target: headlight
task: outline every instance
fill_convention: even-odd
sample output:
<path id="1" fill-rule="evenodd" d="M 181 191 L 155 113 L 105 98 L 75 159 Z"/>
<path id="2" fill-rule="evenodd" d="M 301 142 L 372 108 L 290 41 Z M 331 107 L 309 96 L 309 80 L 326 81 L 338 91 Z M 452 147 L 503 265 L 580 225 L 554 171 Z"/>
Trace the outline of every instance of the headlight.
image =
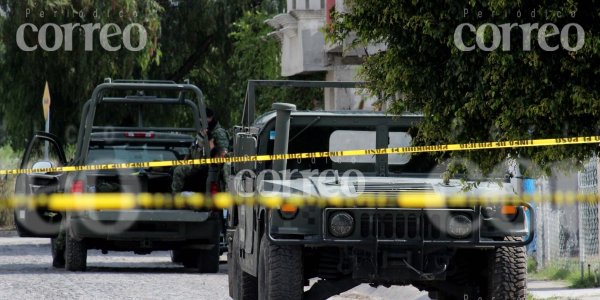
<path id="1" fill-rule="evenodd" d="M 485 219 L 486 218 L 492 218 L 497 216 L 498 208 L 495 206 L 484 206 L 486 207 L 482 207 L 481 212 Z"/>
<path id="2" fill-rule="evenodd" d="M 341 211 L 342 212 L 335 212 L 330 215 L 329 222 L 329 230 L 332 235 L 338 238 L 348 237 L 353 232 L 354 226 L 354 218 L 349 213 Z"/>
<path id="3" fill-rule="evenodd" d="M 459 239 L 466 238 L 471 234 L 472 228 L 472 221 L 467 216 L 460 214 L 462 215 L 455 215 L 451 217 L 448 222 L 448 234 L 452 237 Z"/>
<path id="4" fill-rule="evenodd" d="M 504 205 L 502 206 L 486 206 L 482 207 L 481 212 L 482 216 L 487 219 L 492 218 L 498 218 L 504 221 L 511 221 L 511 222 L 515 220 L 518 213 L 517 206 L 511 205 Z"/>

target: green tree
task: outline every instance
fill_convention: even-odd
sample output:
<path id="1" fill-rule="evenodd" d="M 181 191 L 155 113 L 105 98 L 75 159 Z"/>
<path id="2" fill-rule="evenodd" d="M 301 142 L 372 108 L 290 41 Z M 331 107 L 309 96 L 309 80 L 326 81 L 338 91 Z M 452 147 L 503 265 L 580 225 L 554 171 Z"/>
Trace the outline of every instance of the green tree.
<path id="1" fill-rule="evenodd" d="M 261 11 L 252 12 L 250 11 L 245 13 L 243 17 L 234 24 L 233 30 L 230 36 L 233 41 L 234 50 L 228 62 L 234 71 L 233 75 L 236 79 L 231 86 L 231 90 L 232 96 L 236 99 L 243 100 L 246 94 L 247 79 L 280 79 L 280 53 L 279 46 L 276 40 L 267 36 L 273 29 L 263 23 L 271 16 L 266 13 Z M 231 117 L 238 119 L 243 103 L 240 101 L 236 101 L 235 105 L 237 109 L 231 112 L 237 114 Z M 261 94 L 262 98 L 273 99 L 278 96 L 271 90 Z M 261 105 L 260 110 L 265 110 Z"/>
<path id="2" fill-rule="evenodd" d="M 160 48 L 165 55 L 159 65 L 152 66 L 148 77 L 174 80 L 179 82 L 184 79 L 188 79 L 199 86 L 205 94 L 208 105 L 217 112 L 220 122 L 227 126 L 234 124 L 241 107 L 240 102 L 244 100 L 237 94 L 232 94 L 231 86 L 236 85 L 241 80 L 247 80 L 231 75 L 237 73 L 237 68 L 230 63 L 230 59 L 234 54 L 235 40 L 230 34 L 236 30 L 236 22 L 247 13 L 259 11 L 271 14 L 281 10 L 284 4 L 282 0 L 247 0 L 239 1 L 217 0 L 185 0 L 181 1 L 165 1 L 161 2 L 165 10 L 161 21 L 162 25 L 162 32 L 159 42 Z"/>
<path id="3" fill-rule="evenodd" d="M 61 137 L 68 132 L 69 126 L 79 127 L 80 112 L 84 102 L 89 98 L 94 87 L 106 77 L 124 78 L 141 77 L 147 72 L 149 65 L 159 61 L 160 54 L 156 46 L 157 37 L 160 31 L 160 14 L 163 8 L 154 0 L 121 0 L 107 1 L 93 0 L 77 1 L 55 0 L 42 1 L 0 0 L 0 8 L 6 13 L 5 20 L 1 23 L 2 55 L 0 63 L 0 111 L 3 115 L 10 142 L 15 149 L 21 149 L 34 130 L 42 130 L 44 126 L 41 102 L 45 81 L 49 82 L 52 99 L 52 118 L 51 129 Z M 20 49 L 15 38 L 18 27 L 25 23 L 32 23 L 38 28 L 47 23 L 63 24 L 76 23 L 84 24 L 91 23 L 115 23 L 123 28 L 132 23 L 140 23 L 145 27 L 148 35 L 148 44 L 141 52 L 131 52 L 124 48 L 115 52 L 106 51 L 100 46 L 98 30 L 95 33 L 93 51 L 85 51 L 84 32 L 80 30 L 73 30 L 73 51 L 60 50 L 51 52 L 39 50 L 28 52 Z M 27 30 L 24 39 L 28 45 L 37 44 L 39 34 Z M 140 35 L 134 30 L 132 44 L 136 46 Z M 47 40 L 51 43 L 55 40 L 52 30 L 48 30 Z"/>
<path id="4" fill-rule="evenodd" d="M 600 6 L 598 1 L 506 1 L 500 0 L 474 1 L 368 1 L 346 0 L 347 12 L 335 13 L 330 39 L 340 42 L 356 33 L 353 47 L 379 41 L 387 45 L 387 51 L 371 54 L 365 61 L 361 74 L 369 83 L 369 90 L 391 105 L 391 112 L 423 112 L 426 120 L 420 125 L 417 141 L 422 144 L 467 142 L 598 135 L 600 131 L 600 40 Z M 531 51 L 522 51 L 523 35 L 518 27 L 512 29 L 510 37 L 511 51 L 503 51 L 501 47 L 489 52 L 478 49 L 466 52 L 460 51 L 454 42 L 455 30 L 459 24 L 470 23 L 477 27 L 485 23 L 499 24 L 510 23 L 537 23 L 554 23 L 560 29 L 569 23 L 578 23 L 585 31 L 585 44 L 579 51 L 571 52 L 561 48 L 555 51 L 545 51 L 537 44 L 537 31 L 533 31 Z M 452 153 L 453 156 L 463 156 L 476 161 L 485 171 L 509 155 L 530 158 L 544 167 L 548 162 L 571 159 L 576 164 L 598 150 L 595 146 L 561 146 Z M 465 30 L 465 45 L 474 45 L 475 35 Z M 488 29 L 484 37 L 485 45 L 492 45 L 492 31 Z M 550 45 L 560 45 L 559 34 L 546 39 Z M 575 30 L 571 30 L 569 37 L 570 45 L 575 45 Z"/>
<path id="5" fill-rule="evenodd" d="M 266 20 L 275 16 L 267 10 L 247 11 L 234 25 L 230 37 L 233 43 L 233 52 L 228 62 L 233 71 L 233 82 L 231 86 L 231 94 L 236 101 L 232 103 L 236 109 L 231 110 L 231 118 L 240 121 L 243 104 L 246 95 L 247 81 L 252 79 L 285 80 L 281 75 L 281 53 L 280 46 L 276 39 L 267 35 L 274 29 L 265 24 Z M 315 109 L 322 106 L 323 89 L 295 88 L 261 88 L 256 91 L 257 97 L 256 109 L 259 114 L 270 110 L 273 102 L 287 102 L 296 104 L 299 110 Z M 323 80 L 322 74 L 297 76 L 291 79 Z"/>
<path id="6" fill-rule="evenodd" d="M 162 33 L 159 42 L 160 48 L 165 55 L 159 65 L 152 66 L 149 77 L 170 79 L 177 81 L 187 78 L 200 87 L 205 94 L 208 105 L 215 110 L 221 123 L 228 128 L 240 120 L 248 79 L 282 79 L 280 68 L 280 47 L 275 39 L 267 36 L 273 29 L 263 22 L 285 9 L 285 1 L 280 0 L 208 1 L 199 1 L 181 1 L 168 5 L 162 4 L 165 8 L 161 23 Z M 322 91 L 303 89 L 261 89 L 259 93 L 260 101 L 257 106 L 259 113 L 270 109 L 271 103 L 277 101 L 288 101 L 296 103 L 303 109 L 309 108 L 313 100 L 322 98 Z M 320 76 L 309 76 L 309 78 L 320 78 Z"/>
<path id="7" fill-rule="evenodd" d="M 226 126 L 234 124 L 240 117 L 247 79 L 279 79 L 279 48 L 275 40 L 265 36 L 272 30 L 262 22 L 268 17 L 283 10 L 285 3 L 281 0 L 246 0 L 240 1 L 218 0 L 116 0 L 112 1 L 86 0 L 69 1 L 63 0 L 33 1 L 0 0 L 0 8 L 6 13 L 0 15 L 0 113 L 6 126 L 7 141 L 18 150 L 33 131 L 43 129 L 41 100 L 45 80 L 49 82 L 52 98 L 52 119 L 51 130 L 68 143 L 73 143 L 83 103 L 89 98 L 95 86 L 107 77 L 129 79 L 165 79 L 180 82 L 188 78 L 204 91 L 208 104 L 218 112 L 221 122 Z M 84 51 L 83 32 L 74 31 L 74 51 L 59 50 L 52 52 L 38 51 L 26 52 L 18 48 L 15 37 L 18 26 L 31 22 L 39 28 L 44 24 L 95 23 L 115 23 L 122 28 L 133 22 L 141 23 L 148 30 L 148 46 L 139 52 L 120 51 L 112 52 L 102 50 L 96 30 L 93 51 Z M 160 119 L 177 125 L 187 120 L 180 114 L 167 114 L 155 111 L 148 111 L 145 119 Z M 284 95 L 269 96 L 269 99 L 281 101 L 295 97 L 305 101 L 312 98 L 311 94 L 291 93 Z M 129 113 L 125 108 L 106 115 L 107 121 L 123 120 Z M 25 37 L 28 45 L 33 45 L 37 40 L 37 34 L 29 31 Z M 48 39 L 51 43 L 54 38 L 50 31 Z M 44 18 L 39 15 L 41 11 L 45 12 Z M 83 17 L 77 16 L 83 10 Z"/>

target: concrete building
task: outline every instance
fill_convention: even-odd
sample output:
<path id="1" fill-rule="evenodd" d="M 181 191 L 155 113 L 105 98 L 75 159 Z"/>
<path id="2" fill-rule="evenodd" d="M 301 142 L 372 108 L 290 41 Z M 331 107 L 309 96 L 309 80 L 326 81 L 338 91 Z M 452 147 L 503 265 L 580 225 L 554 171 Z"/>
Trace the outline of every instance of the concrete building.
<path id="1" fill-rule="evenodd" d="M 347 50 L 350 40 L 337 44 L 330 44 L 325 41 L 325 33 L 329 18 L 329 11 L 334 9 L 341 12 L 345 9 L 343 0 L 287 0 L 287 7 L 286 12 L 278 15 L 266 22 L 276 30 L 270 34 L 280 42 L 282 51 L 281 68 L 283 76 L 288 77 L 318 73 L 323 73 L 327 81 L 357 81 L 357 71 L 365 55 L 372 54 L 386 49 L 384 45 L 367 45 L 359 49 Z M 374 99 L 363 92 L 355 89 L 325 89 L 324 100 L 324 110 L 354 110 L 358 109 L 375 110 L 380 108 L 373 107 Z"/>

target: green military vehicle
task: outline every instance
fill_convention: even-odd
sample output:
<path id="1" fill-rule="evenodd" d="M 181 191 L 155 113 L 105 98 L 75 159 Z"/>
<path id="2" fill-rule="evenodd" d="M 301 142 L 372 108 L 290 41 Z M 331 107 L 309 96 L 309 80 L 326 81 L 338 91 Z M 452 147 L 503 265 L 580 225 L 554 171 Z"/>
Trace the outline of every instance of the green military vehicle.
<path id="1" fill-rule="evenodd" d="M 259 204 L 232 206 L 228 218 L 229 293 L 233 299 L 325 299 L 365 282 L 374 286 L 411 285 L 429 292 L 430 297 L 440 299 L 523 299 L 526 295 L 526 256 L 524 247 L 534 236 L 532 221 L 527 227 L 524 212 L 530 206 L 470 206 L 446 208 L 399 208 L 393 200 L 389 206 L 377 207 L 364 203 L 329 206 L 310 206 L 269 208 Z M 411 155 L 405 154 L 282 160 L 262 162 L 239 162 L 233 164 L 234 172 L 229 181 L 230 192 L 245 196 L 270 195 L 311 197 L 344 196 L 349 198 L 367 195 L 389 196 L 392 200 L 400 193 L 437 193 L 452 195 L 463 192 L 464 183 L 459 180 L 442 180 L 441 169 L 426 153 Z M 274 111 L 254 119 L 255 89 L 262 86 L 287 87 L 355 88 L 358 83 L 346 82 L 250 81 L 242 125 L 235 128 L 234 156 L 335 151 L 410 146 L 415 127 L 423 117 L 419 115 L 392 116 L 377 112 L 357 111 L 296 111 L 292 104 L 273 104 Z M 495 181 L 483 181 L 466 195 L 516 195 L 518 189 L 506 179 L 504 185 Z M 321 279 L 306 292 L 303 288 L 316 278 Z"/>
<path id="2" fill-rule="evenodd" d="M 38 172 L 30 174 L 22 174 L 17 177 L 15 192 L 21 195 L 33 195 L 57 193 L 150 193 L 155 195 L 172 193 L 173 167 L 157 168 L 144 167 L 144 162 L 182 160 L 194 151 L 198 157 L 206 157 L 210 154 L 208 138 L 197 133 L 206 132 L 207 122 L 202 92 L 197 86 L 189 84 L 179 84 L 169 81 L 108 80 L 96 87 L 91 98 L 84 104 L 73 160 L 67 162 L 64 152 L 56 137 L 48 133 L 37 133 L 30 142 L 21 163 L 21 168 L 45 168 L 63 166 L 82 166 L 82 172 Z M 132 251 L 138 254 L 145 254 L 159 250 L 172 250 L 174 261 L 199 271 L 213 273 L 218 271 L 220 250 L 219 241 L 223 226 L 222 212 L 214 210 L 196 210 L 189 208 L 163 208 L 119 210 L 104 209 L 83 211 L 50 211 L 44 208 L 16 207 L 15 212 L 16 227 L 21 236 L 52 238 L 53 266 L 73 271 L 86 270 L 88 249 L 98 249 L 105 253 L 109 251 Z M 186 192 L 209 193 L 216 184 L 214 177 L 218 170 L 211 166 L 200 169 L 183 184 Z M 185 124 L 174 127 L 170 124 L 159 124 L 152 115 L 172 113 L 178 113 Z M 139 167 L 128 169 L 96 170 L 85 170 L 84 166 L 117 163 L 139 163 Z"/>

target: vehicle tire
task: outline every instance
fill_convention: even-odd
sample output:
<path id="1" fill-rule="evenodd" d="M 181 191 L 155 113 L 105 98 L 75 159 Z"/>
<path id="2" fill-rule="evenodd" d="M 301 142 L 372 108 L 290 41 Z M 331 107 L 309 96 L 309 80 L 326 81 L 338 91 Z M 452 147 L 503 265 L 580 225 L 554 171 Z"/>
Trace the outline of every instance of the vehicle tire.
<path id="1" fill-rule="evenodd" d="M 302 251 L 301 246 L 284 246 L 272 244 L 265 235 L 262 235 L 259 252 L 258 273 L 258 293 L 259 299 L 268 299 L 272 300 L 287 299 L 293 300 L 298 299 L 302 299 L 303 293 L 303 274 Z"/>
<path id="2" fill-rule="evenodd" d="M 240 270 L 238 258 L 239 252 L 240 251 L 236 251 L 233 245 L 234 241 L 232 243 L 231 249 L 228 249 L 227 256 L 228 279 L 228 283 L 229 295 L 231 298 L 235 300 L 237 296 L 237 290 L 238 292 L 237 285 L 238 275 Z M 236 234 L 234 234 L 232 239 L 236 239 Z"/>
<path id="3" fill-rule="evenodd" d="M 257 277 L 251 275 L 243 271 L 240 271 L 240 279 L 237 284 L 238 288 L 238 297 L 233 299 L 246 300 L 255 300 L 259 299 L 258 292 L 258 281 Z"/>
<path id="4" fill-rule="evenodd" d="M 200 254 L 198 263 L 199 267 L 199 271 L 202 273 L 216 273 L 219 271 L 220 255 L 220 249 L 219 245 L 214 245 L 213 249 L 206 250 L 202 250 Z"/>
<path id="5" fill-rule="evenodd" d="M 228 275 L 230 296 L 235 300 L 258 300 L 258 285 L 257 278 L 243 271 L 240 266 L 239 257 L 240 249 L 238 235 L 234 233 L 232 245 L 233 250 L 228 251 Z"/>
<path id="6" fill-rule="evenodd" d="M 465 249 L 458 252 L 451 261 L 446 280 L 448 284 L 427 289 L 430 293 L 430 298 L 439 300 L 486 299 L 498 300 L 509 299 L 525 299 L 526 291 L 527 264 L 525 247 L 499 247 L 492 250 Z M 506 237 L 504 241 L 520 241 L 521 237 Z"/>
<path id="7" fill-rule="evenodd" d="M 526 299 L 527 257 L 525 247 L 499 247 L 490 253 L 488 264 L 489 268 L 488 273 L 488 289 L 489 293 L 488 298 L 496 300 L 513 299 Z M 506 237 L 504 241 L 520 241 L 521 237 Z"/>
<path id="8" fill-rule="evenodd" d="M 80 240 L 74 238 L 67 232 L 66 236 L 65 255 L 65 266 L 66 270 L 71 271 L 85 271 L 86 267 L 87 259 L 87 249 L 84 242 Z"/>
<path id="9" fill-rule="evenodd" d="M 178 264 L 182 264 L 182 259 L 183 253 L 182 255 L 182 250 L 172 250 L 170 251 L 171 259 L 172 263 Z"/>
<path id="10" fill-rule="evenodd" d="M 55 268 L 65 268 L 65 250 L 64 240 L 62 241 L 63 245 L 59 245 L 60 242 L 61 244 L 61 240 L 57 238 L 51 238 L 51 244 L 52 262 L 52 266 Z"/>
<path id="11" fill-rule="evenodd" d="M 181 262 L 185 268 L 192 268 L 197 269 L 199 260 L 200 251 L 195 249 L 187 249 L 181 251 Z"/>
<path id="12" fill-rule="evenodd" d="M 197 272 L 202 273 L 217 273 L 219 270 L 219 247 L 213 247 L 213 249 L 207 250 L 192 249 L 182 250 L 181 257 L 181 262 L 185 268 L 193 269 Z"/>

